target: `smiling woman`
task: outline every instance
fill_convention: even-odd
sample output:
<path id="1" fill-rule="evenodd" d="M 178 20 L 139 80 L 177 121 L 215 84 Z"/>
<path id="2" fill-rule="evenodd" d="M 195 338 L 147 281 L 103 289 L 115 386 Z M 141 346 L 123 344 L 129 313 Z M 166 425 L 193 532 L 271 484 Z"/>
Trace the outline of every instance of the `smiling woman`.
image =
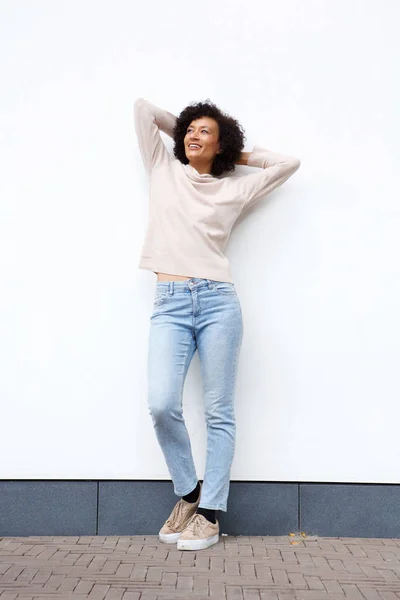
<path id="1" fill-rule="evenodd" d="M 224 252 L 234 222 L 242 212 L 291 176 L 299 167 L 300 161 L 293 157 L 278 154 L 256 145 L 251 153 L 242 153 L 244 137 L 241 126 L 211 103 L 200 103 L 185 108 L 177 118 L 172 114 L 139 97 L 134 106 L 135 127 L 144 164 L 150 180 L 150 209 L 149 224 L 139 265 L 158 274 L 149 338 L 148 355 L 148 405 L 157 438 L 164 454 L 176 495 L 181 497 L 159 532 L 160 540 L 167 543 L 177 542 L 178 550 L 197 550 L 211 546 L 219 541 L 219 525 L 216 510 L 226 511 L 235 442 L 234 394 L 238 361 L 243 332 L 241 304 L 232 279 L 228 260 Z M 207 425 L 207 459 L 203 485 L 198 480 L 183 415 L 182 395 L 187 371 L 196 349 L 199 353 L 204 389 L 204 402 Z M 219 177 L 224 173 L 234 170 L 236 164 L 247 164 L 261 168 L 260 172 L 234 177 Z M 174 159 L 167 150 L 160 136 L 160 130 L 174 138 Z"/>
<path id="2" fill-rule="evenodd" d="M 237 120 L 225 113 L 208 99 L 204 102 L 192 103 L 182 110 L 176 120 L 173 135 L 175 144 L 174 155 L 184 164 L 191 164 L 200 174 L 209 173 L 215 176 L 221 175 L 225 172 L 233 171 L 241 155 L 245 138 L 243 128 Z M 191 143 L 199 144 L 200 148 L 196 150 L 189 147 Z"/>
<path id="3" fill-rule="evenodd" d="M 200 174 L 211 173 L 213 163 L 216 155 L 221 153 L 221 148 L 219 140 L 219 125 L 217 121 L 210 117 L 203 117 L 193 121 L 188 128 L 184 139 L 185 151 L 190 165 L 195 168 Z"/>

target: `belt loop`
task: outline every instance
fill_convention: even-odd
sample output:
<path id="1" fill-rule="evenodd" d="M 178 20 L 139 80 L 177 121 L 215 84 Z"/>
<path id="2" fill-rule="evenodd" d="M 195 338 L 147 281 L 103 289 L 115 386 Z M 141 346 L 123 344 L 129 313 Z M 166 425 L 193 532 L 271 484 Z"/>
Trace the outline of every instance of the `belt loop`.
<path id="1" fill-rule="evenodd" d="M 169 294 L 172 295 L 173 295 L 174 291 L 174 282 L 175 281 L 171 280 L 169 282 Z"/>

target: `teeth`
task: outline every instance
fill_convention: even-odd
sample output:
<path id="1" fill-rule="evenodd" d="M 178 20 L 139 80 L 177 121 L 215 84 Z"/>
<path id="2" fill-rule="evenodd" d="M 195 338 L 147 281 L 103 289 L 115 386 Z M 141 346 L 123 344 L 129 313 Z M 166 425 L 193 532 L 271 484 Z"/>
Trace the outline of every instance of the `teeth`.
<path id="1" fill-rule="evenodd" d="M 198 145 L 192 144 L 190 145 L 189 146 L 189 147 L 193 147 L 200 148 L 200 146 Z"/>

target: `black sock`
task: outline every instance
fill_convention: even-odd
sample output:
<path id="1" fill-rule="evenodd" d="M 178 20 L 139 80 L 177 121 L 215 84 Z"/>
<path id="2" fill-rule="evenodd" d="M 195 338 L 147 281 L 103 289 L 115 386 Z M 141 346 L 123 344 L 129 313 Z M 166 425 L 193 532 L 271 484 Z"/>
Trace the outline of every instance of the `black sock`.
<path id="1" fill-rule="evenodd" d="M 196 511 L 197 514 L 199 514 L 203 515 L 206 519 L 212 523 L 216 524 L 216 510 L 199 507 L 198 507 Z"/>
<path id="2" fill-rule="evenodd" d="M 196 487 L 193 491 L 186 495 L 181 497 L 187 502 L 192 503 L 193 503 L 197 501 L 199 496 L 200 490 L 200 484 L 198 481 Z"/>

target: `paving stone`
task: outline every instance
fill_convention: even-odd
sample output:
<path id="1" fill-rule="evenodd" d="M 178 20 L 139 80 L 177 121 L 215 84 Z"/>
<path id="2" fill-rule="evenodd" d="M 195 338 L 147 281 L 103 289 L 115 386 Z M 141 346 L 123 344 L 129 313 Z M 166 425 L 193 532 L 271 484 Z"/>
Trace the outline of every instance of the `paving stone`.
<path id="1" fill-rule="evenodd" d="M 191 600 L 205 600 L 209 598 L 222 600 L 400 600 L 400 539 L 327 538 L 290 536 L 225 536 L 218 544 L 201 551 L 178 551 L 175 545 L 162 544 L 156 536 L 30 536 L 26 538 L 0 538 L 0 600 Z"/>

